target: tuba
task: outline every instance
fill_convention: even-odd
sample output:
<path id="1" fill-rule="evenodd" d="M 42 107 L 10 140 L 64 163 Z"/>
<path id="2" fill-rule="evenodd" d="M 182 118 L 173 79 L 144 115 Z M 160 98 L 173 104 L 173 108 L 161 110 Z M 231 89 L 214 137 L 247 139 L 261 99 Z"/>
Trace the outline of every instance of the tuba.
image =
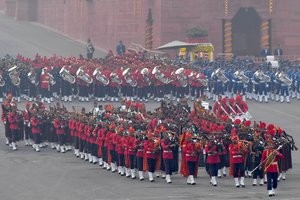
<path id="1" fill-rule="evenodd" d="M 48 73 L 49 79 L 50 79 L 50 83 L 51 85 L 55 85 L 56 83 L 56 81 L 54 77 L 51 73 Z"/>
<path id="2" fill-rule="evenodd" d="M 101 73 L 100 68 L 96 68 L 93 73 L 93 76 L 95 76 L 95 79 L 102 83 L 104 85 L 108 85 L 110 81 L 105 75 Z"/>
<path id="3" fill-rule="evenodd" d="M 11 68 L 8 70 L 8 74 L 10 78 L 13 85 L 18 86 L 20 85 L 20 78 L 18 73 L 17 70 L 18 67 L 15 65 L 15 66 Z"/>
<path id="4" fill-rule="evenodd" d="M 208 84 L 208 83 L 207 79 L 201 77 L 201 73 L 198 73 L 196 77 L 196 80 L 200 82 L 202 85 L 206 87 Z"/>
<path id="5" fill-rule="evenodd" d="M 184 74 L 184 68 L 180 68 L 176 70 L 175 73 L 177 76 L 176 76 L 178 81 L 181 85 L 183 87 L 187 87 L 188 83 L 188 79 Z"/>
<path id="6" fill-rule="evenodd" d="M 126 82 L 133 87 L 136 87 L 137 85 L 137 81 L 132 78 L 132 76 L 130 68 L 127 68 L 127 69 L 123 71 L 122 75 L 123 75 Z"/>
<path id="7" fill-rule="evenodd" d="M 143 68 L 140 73 L 141 73 L 141 74 L 146 82 L 147 82 L 149 86 L 151 85 L 151 81 L 148 75 L 149 75 L 149 71 L 148 68 Z"/>
<path id="8" fill-rule="evenodd" d="M 167 84 L 171 83 L 173 80 L 169 78 L 166 77 L 165 74 L 161 73 L 158 68 L 157 66 L 152 70 L 152 74 L 155 75 L 155 78 L 164 83 Z"/>
<path id="9" fill-rule="evenodd" d="M 63 80 L 64 80 L 72 84 L 74 84 L 76 82 L 76 78 L 72 75 L 71 74 L 69 71 L 69 70 L 66 69 L 65 66 L 59 71 L 59 73 Z"/>
<path id="10" fill-rule="evenodd" d="M 2 75 L 0 75 L 0 87 L 3 87 L 6 83 Z"/>
<path id="11" fill-rule="evenodd" d="M 39 83 L 40 82 L 36 81 L 36 75 L 34 70 L 30 70 L 32 71 L 28 72 L 27 76 L 29 80 L 32 84 L 38 85 Z"/>
<path id="12" fill-rule="evenodd" d="M 275 74 L 277 75 L 275 75 L 278 80 L 282 82 L 287 86 L 291 86 L 292 85 L 292 81 L 288 76 L 286 73 L 282 72 L 278 73 Z"/>
<path id="13" fill-rule="evenodd" d="M 91 77 L 86 73 L 84 71 L 82 68 L 84 67 L 82 66 L 80 67 L 79 67 L 76 73 L 77 78 L 78 78 L 87 83 L 87 84 L 91 84 L 93 82 L 93 78 Z"/>
<path id="14" fill-rule="evenodd" d="M 118 84 L 119 85 L 121 85 L 123 82 L 121 78 L 120 80 L 120 78 L 116 73 L 112 72 L 110 75 L 111 81 Z"/>
<path id="15" fill-rule="evenodd" d="M 222 81 L 223 84 L 225 84 L 229 81 L 227 77 L 225 75 L 223 70 L 220 69 L 222 68 L 219 68 L 213 72 L 212 77 L 215 76 Z"/>
<path id="16" fill-rule="evenodd" d="M 257 70 L 254 74 L 255 77 L 264 82 L 270 82 L 271 80 L 270 76 L 267 75 L 262 72 L 264 71 L 261 71 Z"/>
<path id="17" fill-rule="evenodd" d="M 244 75 L 244 71 L 239 71 L 239 70 L 235 72 L 234 75 L 234 76 L 245 84 L 248 84 L 249 82 L 249 78 L 248 77 Z"/>

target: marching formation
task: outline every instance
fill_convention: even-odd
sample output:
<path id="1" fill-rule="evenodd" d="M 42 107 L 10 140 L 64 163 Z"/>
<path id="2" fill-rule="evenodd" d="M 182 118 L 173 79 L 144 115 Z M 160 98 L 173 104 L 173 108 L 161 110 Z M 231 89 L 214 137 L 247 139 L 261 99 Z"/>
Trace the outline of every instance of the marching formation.
<path id="1" fill-rule="evenodd" d="M 171 175 L 178 172 L 187 178 L 187 184 L 196 185 L 195 179 L 198 175 L 198 166 L 204 166 L 210 178 L 210 185 L 217 186 L 217 179 L 227 175 L 229 166 L 229 174 L 234 177 L 235 187 L 245 187 L 244 177 L 253 177 L 253 186 L 264 184 L 264 178 L 267 178 L 268 196 L 274 196 L 277 185 L 277 181 L 281 179 L 285 180 L 286 171 L 292 167 L 291 158 L 291 151 L 296 148 L 292 137 L 279 127 L 262 122 L 251 125 L 251 121 L 243 119 L 227 117 L 226 112 L 238 113 L 247 111 L 247 105 L 240 95 L 228 102 L 222 99 L 214 105 L 215 114 L 210 110 L 205 108 L 205 96 L 200 100 L 195 101 L 193 109 L 188 106 L 186 99 L 182 99 L 175 105 L 167 100 L 161 101 L 161 106 L 153 111 L 146 111 L 144 103 L 122 99 L 119 107 L 108 104 L 103 107 L 95 102 L 93 108 L 89 111 L 84 109 L 76 110 L 74 106 L 71 112 L 58 103 L 54 106 L 47 109 L 45 104 L 38 99 L 34 103 L 26 102 L 24 110 L 17 110 L 17 98 L 9 94 L 2 106 L 2 120 L 5 126 L 5 132 L 7 143 L 13 150 L 17 150 L 17 142 L 24 139 L 26 146 L 32 146 L 37 153 L 47 145 L 61 153 L 74 149 L 75 156 L 94 164 L 99 164 L 104 169 L 134 179 L 144 180 L 145 171 L 147 172 L 149 181 L 153 182 L 155 176 L 159 176 L 158 172 L 164 177 L 167 183 L 172 183 Z M 229 103 L 234 110 L 230 111 Z"/>
<path id="2" fill-rule="evenodd" d="M 38 97 L 44 102 L 50 103 L 54 97 L 66 101 L 71 101 L 77 98 L 81 101 L 89 101 L 92 97 L 97 101 L 114 101 L 118 102 L 121 97 L 133 101 L 146 102 L 151 99 L 159 101 L 166 97 L 178 101 L 183 97 L 189 97 L 193 100 L 205 95 L 210 99 L 218 100 L 218 96 L 233 98 L 240 94 L 243 100 L 253 99 L 259 102 L 267 102 L 271 100 L 283 102 L 290 102 L 290 97 L 300 100 L 300 66 L 297 62 L 285 61 L 279 61 L 279 67 L 274 67 L 268 62 L 261 64 L 255 63 L 250 59 L 241 60 L 237 58 L 230 61 L 219 59 L 213 62 L 200 59 L 192 63 L 177 59 L 173 60 L 165 57 L 145 52 L 129 52 L 116 56 L 111 52 L 104 58 L 85 59 L 81 57 L 78 59 L 74 57 L 66 58 L 56 56 L 48 57 L 42 57 L 37 54 L 33 60 L 20 55 L 15 58 L 8 56 L 0 60 L 0 101 L 3 102 L 3 94 L 12 93 L 20 101 L 21 97 L 29 101 L 33 101 Z"/>

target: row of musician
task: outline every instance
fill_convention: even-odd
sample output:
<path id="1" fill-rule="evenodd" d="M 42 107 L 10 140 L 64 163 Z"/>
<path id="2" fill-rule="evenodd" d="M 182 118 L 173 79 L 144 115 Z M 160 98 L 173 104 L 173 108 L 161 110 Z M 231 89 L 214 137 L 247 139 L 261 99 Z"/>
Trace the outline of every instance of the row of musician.
<path id="1" fill-rule="evenodd" d="M 125 70 L 119 69 L 114 72 L 110 72 L 97 67 L 92 73 L 89 69 L 83 66 L 78 68 L 74 74 L 69 71 L 75 72 L 72 66 L 64 66 L 59 71 L 59 75 L 66 81 L 72 84 L 74 84 L 78 78 L 88 84 L 92 84 L 95 79 L 104 85 L 109 85 L 110 82 L 116 83 L 120 85 L 123 83 L 123 80 L 132 87 L 138 87 L 138 82 L 137 78 L 139 73 L 147 84 L 151 85 L 151 81 L 156 79 L 165 84 L 168 84 L 172 82 L 176 82 L 183 87 L 187 87 L 189 83 L 189 78 L 193 81 L 198 81 L 202 86 L 207 86 L 210 79 L 215 77 L 219 79 L 224 85 L 229 82 L 241 82 L 247 85 L 251 80 L 252 76 L 257 79 L 264 82 L 271 82 L 274 77 L 263 72 L 263 70 L 258 70 L 254 72 L 245 72 L 242 70 L 238 70 L 234 72 L 228 71 L 224 72 L 221 68 L 212 71 L 213 69 L 205 71 L 202 73 L 197 72 L 190 69 L 186 69 L 182 67 L 173 71 L 168 71 L 162 72 L 159 66 L 152 68 L 145 67 L 141 69 L 132 70 L 131 68 L 126 68 Z M 296 86 L 299 81 L 300 74 L 294 74 L 293 77 L 283 71 L 279 71 L 274 74 L 277 81 L 288 86 L 292 86 L 293 82 Z M 16 65 L 13 65 L 8 68 L 8 75 L 11 79 L 11 83 L 16 86 L 20 85 L 20 72 L 23 68 Z M 39 79 L 36 78 L 37 71 L 32 67 L 31 69 L 26 69 L 28 78 L 32 83 L 37 84 Z M 50 84 L 55 86 L 56 82 L 55 78 L 51 73 L 47 67 L 42 70 L 42 75 L 46 69 L 48 72 Z M 5 86 L 5 79 L 0 75 L 0 86 Z"/>

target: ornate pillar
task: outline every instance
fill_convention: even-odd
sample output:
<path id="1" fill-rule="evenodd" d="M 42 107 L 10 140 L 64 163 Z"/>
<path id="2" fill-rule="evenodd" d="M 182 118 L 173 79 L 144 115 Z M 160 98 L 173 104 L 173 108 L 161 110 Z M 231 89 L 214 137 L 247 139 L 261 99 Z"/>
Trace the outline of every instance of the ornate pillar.
<path id="1" fill-rule="evenodd" d="M 263 21 L 262 19 L 261 28 L 261 49 L 267 48 L 270 49 L 270 20 L 266 19 L 264 19 Z"/>
<path id="2" fill-rule="evenodd" d="M 223 22 L 223 50 L 226 55 L 231 55 L 232 53 L 232 24 L 231 20 L 228 20 L 224 19 Z"/>
<path id="3" fill-rule="evenodd" d="M 150 10 L 149 8 L 148 15 L 146 22 L 146 30 L 145 43 L 145 47 L 146 49 L 150 49 L 150 51 L 153 47 L 153 21 L 151 8 Z"/>

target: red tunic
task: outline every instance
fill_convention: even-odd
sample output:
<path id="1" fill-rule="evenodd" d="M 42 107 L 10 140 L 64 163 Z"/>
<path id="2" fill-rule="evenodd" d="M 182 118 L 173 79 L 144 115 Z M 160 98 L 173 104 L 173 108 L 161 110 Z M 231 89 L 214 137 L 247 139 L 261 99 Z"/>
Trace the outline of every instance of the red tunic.
<path id="1" fill-rule="evenodd" d="M 192 141 L 185 141 L 183 144 L 183 154 L 185 154 L 185 157 L 186 161 L 195 162 L 197 162 L 199 158 L 199 153 L 198 153 L 200 149 L 197 149 L 196 144 Z"/>
<path id="2" fill-rule="evenodd" d="M 9 112 L 8 119 L 8 120 L 10 124 L 10 129 L 13 130 L 17 130 L 18 128 L 18 115 L 16 113 L 12 112 L 10 114 Z"/>
<path id="3" fill-rule="evenodd" d="M 50 77 L 48 73 L 44 73 L 46 74 L 42 74 L 40 77 L 40 87 L 43 89 L 49 89 L 50 85 Z"/>
<path id="4" fill-rule="evenodd" d="M 207 163 L 212 164 L 216 163 L 220 163 L 220 159 L 219 155 L 217 151 L 217 145 L 213 145 L 210 143 L 208 143 L 205 148 L 205 150 L 207 154 Z"/>
<path id="5" fill-rule="evenodd" d="M 64 131 L 65 123 L 65 122 L 57 118 L 56 117 L 53 121 L 53 125 L 56 130 L 56 134 L 58 135 L 65 134 L 65 129 Z"/>
<path id="6" fill-rule="evenodd" d="M 241 149 L 238 144 L 233 144 L 233 143 L 229 145 L 230 159 L 231 163 L 244 163 L 245 156 L 243 156 L 247 153 L 247 149 L 245 148 L 243 148 Z"/>
<path id="7" fill-rule="evenodd" d="M 267 167 L 266 165 L 265 172 L 279 172 L 278 164 L 278 160 L 284 158 L 283 154 L 282 154 L 278 152 L 277 152 L 276 156 L 272 163 L 270 163 Z M 262 162 L 271 154 L 276 150 L 270 149 L 265 149 L 263 152 L 261 162 Z"/>
<path id="8" fill-rule="evenodd" d="M 39 126 L 41 123 L 41 121 L 37 118 L 34 116 L 33 116 L 30 121 L 30 122 L 32 129 L 32 134 L 39 134 L 40 132 Z"/>
<path id="9" fill-rule="evenodd" d="M 161 142 L 161 146 L 163 151 L 163 159 L 173 159 L 173 153 L 171 148 L 170 145 L 172 145 L 171 141 L 167 140 L 166 142 L 166 140 L 162 140 Z"/>
<path id="10" fill-rule="evenodd" d="M 155 159 L 157 155 L 157 148 L 154 142 L 155 141 L 149 140 L 145 140 L 144 143 L 144 149 L 146 157 L 146 158 L 150 158 Z"/>
<path id="11" fill-rule="evenodd" d="M 135 142 L 135 144 L 137 148 L 136 157 L 143 157 L 144 155 L 144 145 L 143 141 L 139 140 L 141 139 L 136 139 Z"/>

